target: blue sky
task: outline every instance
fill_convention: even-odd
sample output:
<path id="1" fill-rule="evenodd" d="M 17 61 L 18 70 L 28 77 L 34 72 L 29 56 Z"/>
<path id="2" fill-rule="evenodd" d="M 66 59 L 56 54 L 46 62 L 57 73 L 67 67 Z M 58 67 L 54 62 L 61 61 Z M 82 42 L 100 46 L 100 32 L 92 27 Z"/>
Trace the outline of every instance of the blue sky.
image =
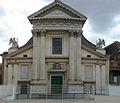
<path id="1" fill-rule="evenodd" d="M 60 0 L 63 2 L 69 5 L 87 17 L 88 19 L 85 24 L 83 29 L 84 31 L 84 36 L 91 42 L 95 44 L 98 39 L 101 38 L 101 39 L 105 39 L 106 45 L 107 45 L 115 41 L 120 41 L 120 0 Z M 30 38 L 32 36 L 31 32 L 32 26 L 29 22 L 27 18 L 29 15 L 37 11 L 48 4 L 54 1 L 55 0 L 1 0 L 0 3 L 0 41 L 1 45 L 0 54 L 8 50 L 9 46 L 9 39 L 12 37 L 18 38 L 19 47 L 25 44 Z"/>

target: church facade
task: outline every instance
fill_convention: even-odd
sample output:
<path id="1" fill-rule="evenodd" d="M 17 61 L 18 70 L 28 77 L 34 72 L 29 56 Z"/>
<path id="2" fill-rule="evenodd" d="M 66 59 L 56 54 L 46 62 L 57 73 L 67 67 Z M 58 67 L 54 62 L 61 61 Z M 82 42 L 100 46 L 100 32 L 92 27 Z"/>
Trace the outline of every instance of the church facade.
<path id="1" fill-rule="evenodd" d="M 15 46 L 13 45 L 8 51 L 1 54 L 3 62 L 3 69 L 4 73 L 3 80 L 4 84 L 11 84 L 16 86 L 16 94 L 27 94 L 32 93 L 30 94 L 39 93 L 39 94 L 46 93 L 52 94 L 69 93 L 83 93 L 108 94 L 109 74 L 109 60 L 105 53 L 104 49 L 100 48 L 100 49 L 95 47 L 97 46 L 91 43 L 83 36 L 83 32 L 82 30 L 83 26 L 87 19 L 86 17 L 69 6 L 58 0 L 55 1 L 38 11 L 29 16 L 28 18 L 33 27 L 32 28 L 32 33 L 33 35 L 27 43 L 21 47 Z"/>

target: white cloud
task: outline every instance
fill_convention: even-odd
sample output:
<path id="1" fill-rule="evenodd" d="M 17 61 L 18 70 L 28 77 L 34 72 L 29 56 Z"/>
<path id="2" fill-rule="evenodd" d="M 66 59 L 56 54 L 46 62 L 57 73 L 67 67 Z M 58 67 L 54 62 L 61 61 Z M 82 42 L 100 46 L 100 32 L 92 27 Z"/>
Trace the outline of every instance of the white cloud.
<path id="1" fill-rule="evenodd" d="M 18 38 L 19 44 L 21 46 L 25 44 L 32 35 L 31 32 L 32 25 L 29 22 L 27 18 L 29 15 L 37 11 L 46 5 L 50 3 L 49 1 L 54 1 L 52 0 L 1 0 L 0 3 L 0 9 L 1 7 L 3 11 L 0 12 L 0 40 L 1 46 L 0 53 L 4 52 L 5 51 L 9 48 L 9 40 L 11 37 L 15 37 Z M 83 10 L 82 13 L 88 15 L 88 19 L 84 26 L 83 31 L 84 36 L 91 42 L 95 44 L 97 39 L 102 38 L 100 39 L 105 39 L 107 45 L 115 41 L 116 40 L 120 40 L 119 38 L 120 36 L 120 16 L 113 16 L 114 12 L 118 10 L 116 5 L 115 7 L 116 7 L 115 11 L 108 8 L 109 9 L 105 8 L 107 7 L 107 5 L 103 8 L 101 12 L 99 12 L 100 16 L 99 17 L 98 12 L 91 11 L 96 9 L 94 8 L 97 7 L 96 11 L 97 10 L 102 7 L 100 5 L 94 4 L 97 6 L 93 6 L 93 2 L 95 3 L 94 0 L 89 4 L 88 1 L 83 0 L 85 1 L 78 0 L 79 3 L 74 2 L 69 0 L 70 1 L 68 2 L 72 4 L 77 3 L 71 7 L 75 8 L 77 7 L 79 12 L 81 12 L 81 9 Z M 99 34 L 96 32 L 92 30 L 95 27 L 98 27 L 98 29 L 105 29 L 102 31 L 105 31 L 104 34 Z M 114 26 L 108 26 L 112 23 L 107 23 L 113 20 L 113 22 Z M 106 13 L 104 10 L 108 10 L 109 10 L 110 14 L 110 15 Z M 109 29 L 105 28 L 106 26 L 102 25 L 105 23 Z M 101 20 L 103 21 L 101 25 L 100 26 L 98 25 L 102 22 L 97 20 Z M 66 2 L 68 0 L 61 0 Z M 101 5 L 103 5 L 103 2 L 101 2 Z M 106 15 L 107 16 L 102 15 L 105 13 Z M 115 0 L 111 0 L 109 1 L 113 1 Z M 101 17 L 102 16 L 103 19 L 101 19 Z M 4 15 L 1 14 L 4 13 Z M 97 18 L 97 19 L 94 18 L 98 17 Z M 91 20 L 92 22 L 92 23 L 90 22 Z M 93 23 L 94 25 L 94 27 L 93 27 Z M 111 17 L 110 19 L 108 18 Z M 116 18 L 111 18 L 114 17 Z M 117 2 L 116 4 L 118 4 Z M 92 21 L 91 19 L 92 17 Z M 1 59 L 0 61 L 1 63 Z M 74 3 L 71 3 L 72 2 Z M 93 7 L 93 10 L 92 8 Z M 99 22 L 96 22 L 97 21 Z"/>
<path id="2" fill-rule="evenodd" d="M 3 52 L 8 50 L 9 46 L 8 43 L 9 45 L 9 40 L 11 37 L 15 37 L 18 38 L 19 44 L 21 46 L 25 44 L 30 38 L 32 36 L 31 32 L 32 26 L 29 22 L 27 18 L 27 16 L 28 16 L 33 13 L 37 11 L 49 3 L 50 2 L 48 2 L 44 0 L 4 0 L 0 1 L 0 8 L 3 8 L 5 11 L 5 15 L 1 16 L 0 14 L 0 41 L 1 45 L 0 54 L 3 53 Z M 0 57 L 0 61 L 1 63 L 1 59 Z"/>

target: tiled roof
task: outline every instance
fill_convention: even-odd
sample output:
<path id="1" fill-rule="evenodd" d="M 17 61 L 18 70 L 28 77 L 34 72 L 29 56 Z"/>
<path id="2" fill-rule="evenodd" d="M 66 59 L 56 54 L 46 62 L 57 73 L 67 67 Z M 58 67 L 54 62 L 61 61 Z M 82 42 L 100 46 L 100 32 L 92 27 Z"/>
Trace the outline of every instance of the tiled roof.
<path id="1" fill-rule="evenodd" d="M 105 46 L 106 53 L 111 55 L 119 50 L 120 50 L 120 42 L 119 41 L 115 41 L 115 42 L 111 44 L 106 47 Z"/>

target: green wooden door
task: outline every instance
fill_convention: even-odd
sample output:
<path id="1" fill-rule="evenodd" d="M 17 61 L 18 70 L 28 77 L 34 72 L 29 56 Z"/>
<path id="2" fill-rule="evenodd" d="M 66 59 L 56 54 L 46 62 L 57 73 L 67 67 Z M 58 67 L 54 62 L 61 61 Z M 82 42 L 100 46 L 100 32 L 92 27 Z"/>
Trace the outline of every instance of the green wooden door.
<path id="1" fill-rule="evenodd" d="M 27 94 L 28 91 L 26 90 L 28 90 L 27 85 L 28 84 L 21 84 L 21 94 Z"/>
<path id="2" fill-rule="evenodd" d="M 51 79 L 51 93 L 54 94 L 61 94 L 62 92 L 63 78 L 62 76 L 52 76 Z"/>

